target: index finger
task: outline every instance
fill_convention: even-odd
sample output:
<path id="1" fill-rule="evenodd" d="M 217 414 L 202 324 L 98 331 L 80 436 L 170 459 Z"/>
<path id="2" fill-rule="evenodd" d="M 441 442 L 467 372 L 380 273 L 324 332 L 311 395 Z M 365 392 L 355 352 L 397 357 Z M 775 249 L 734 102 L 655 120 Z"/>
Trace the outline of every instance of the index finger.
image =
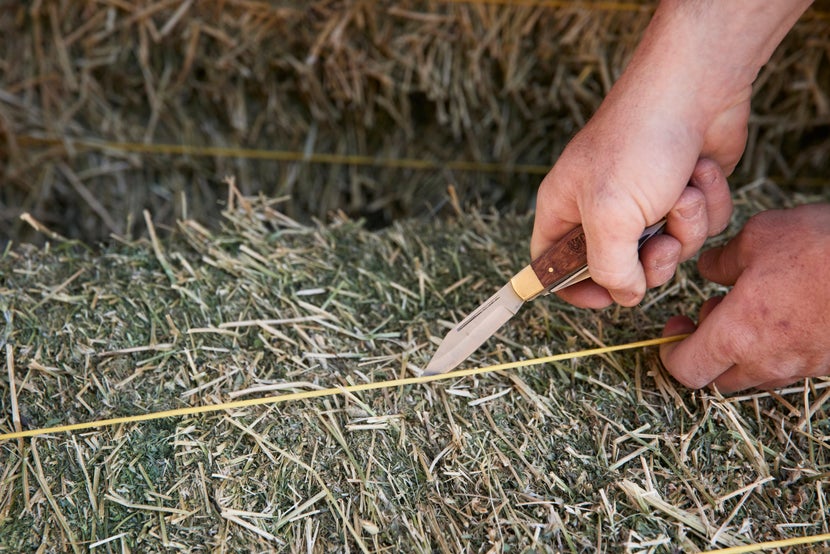
<path id="1" fill-rule="evenodd" d="M 665 367 L 676 379 L 689 388 L 697 389 L 706 386 L 739 362 L 742 352 L 746 352 L 753 343 L 752 334 L 740 318 L 735 316 L 734 297 L 728 294 L 713 305 L 694 331 L 685 339 L 678 342 L 661 345 L 660 356 Z M 678 325 L 671 326 L 667 323 L 664 335 L 678 334 Z"/>
<path id="2" fill-rule="evenodd" d="M 583 223 L 587 245 L 587 254 L 589 271 L 593 281 L 606 289 L 614 300 L 622 306 L 633 306 L 640 302 L 646 290 L 646 279 L 644 270 L 640 262 L 638 245 L 641 234 L 646 226 L 644 222 L 633 218 L 591 217 Z"/>

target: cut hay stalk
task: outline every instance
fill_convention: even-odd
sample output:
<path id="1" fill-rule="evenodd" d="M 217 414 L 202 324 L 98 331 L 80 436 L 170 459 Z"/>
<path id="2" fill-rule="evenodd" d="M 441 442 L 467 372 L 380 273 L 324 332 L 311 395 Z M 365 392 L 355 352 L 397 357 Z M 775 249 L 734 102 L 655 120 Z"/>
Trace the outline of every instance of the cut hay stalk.
<path id="1" fill-rule="evenodd" d="M 14 358 L 14 350 L 11 344 L 7 343 L 5 346 L 6 356 L 6 362 L 11 410 L 12 423 L 15 431 L 18 432 L 22 430 L 21 422 L 17 398 L 17 394 Z M 23 453 L 23 445 L 21 442 L 21 458 L 24 458 Z"/>
<path id="2" fill-rule="evenodd" d="M 30 467 L 28 468 L 35 476 L 41 491 L 45 497 L 60 526 L 61 530 L 67 537 L 66 542 L 76 554 L 81 552 L 80 544 L 77 539 L 72 527 L 69 523 L 54 495 L 50 486 L 50 480 L 44 473 L 37 444 L 33 439 L 30 450 L 34 464 L 34 468 Z M 25 463 L 28 467 L 28 462 Z"/>
<path id="3" fill-rule="evenodd" d="M 165 256 L 155 230 L 155 226 L 153 225 L 152 218 L 148 210 L 144 210 L 143 215 L 150 238 L 154 254 L 170 281 L 171 285 L 177 285 L 177 280 L 174 271 Z"/>
<path id="4" fill-rule="evenodd" d="M 260 528 L 256 525 L 245 520 L 228 510 L 223 510 L 219 513 L 221 517 L 233 523 L 251 531 L 270 542 L 280 545 L 284 545 L 286 543 L 276 536 Z"/>
<path id="5" fill-rule="evenodd" d="M 177 508 L 139 503 L 135 503 L 128 500 L 119 495 L 114 491 L 109 491 L 105 496 L 106 500 L 134 510 L 140 510 L 178 515 L 182 516 L 191 514 L 191 512 Z"/>
<path id="6" fill-rule="evenodd" d="M 726 416 L 733 429 L 738 433 L 742 440 L 742 444 L 749 460 L 754 466 L 761 477 L 770 477 L 770 472 L 769 467 L 763 454 L 763 450 L 758 450 L 757 441 L 750 437 L 745 425 L 741 422 L 740 417 L 736 412 L 731 404 L 724 402 L 719 402 L 714 405 Z"/>
<path id="7" fill-rule="evenodd" d="M 585 357 L 623 350 L 653 346 L 682 339 L 685 336 L 679 335 L 626 344 L 543 357 L 534 359 L 469 369 L 456 370 L 445 374 L 429 375 L 344 386 L 298 392 L 275 396 L 221 403 L 216 405 L 196 406 L 88 422 L 62 425 L 47 428 L 26 430 L 0 434 L 0 441 L 64 432 L 69 432 L 160 419 L 207 413 L 224 410 L 268 404 L 289 402 L 298 400 L 333 396 L 347 392 L 357 392 L 425 383 L 535 365 L 539 365 L 564 360 Z M 322 359 L 327 357 L 341 359 L 343 354 L 331 355 L 321 354 L 313 357 Z M 137 371 L 128 380 L 134 379 L 138 375 Z M 142 352 L 147 347 L 141 347 Z"/>
<path id="8" fill-rule="evenodd" d="M 715 537 L 716 530 L 712 529 L 698 517 L 663 500 L 655 490 L 647 491 L 628 479 L 623 479 L 618 485 L 632 501 L 639 505 L 641 510 L 647 511 L 651 508 L 660 512 L 685 525 L 705 537 L 710 538 L 713 542 L 730 546 L 737 545 L 740 541 L 730 533 L 724 531 Z"/>

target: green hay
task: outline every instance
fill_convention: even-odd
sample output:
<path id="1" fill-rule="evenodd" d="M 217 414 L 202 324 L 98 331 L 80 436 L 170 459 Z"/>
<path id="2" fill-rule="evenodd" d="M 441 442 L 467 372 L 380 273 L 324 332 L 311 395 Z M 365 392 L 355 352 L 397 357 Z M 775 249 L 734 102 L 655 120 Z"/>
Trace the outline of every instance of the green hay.
<path id="1" fill-rule="evenodd" d="M 729 399 L 681 389 L 664 373 L 652 349 L 469 378 L 438 385 L 413 386 L 131 425 L 0 444 L 0 550 L 104 551 L 482 551 L 700 551 L 712 547 L 826 532 L 830 451 L 826 379 L 779 394 L 750 394 Z M 451 322 L 457 321 L 525 263 L 529 218 L 469 211 L 447 220 L 408 220 L 376 233 L 345 217 L 327 226 L 301 226 L 280 214 L 278 200 L 243 198 L 232 190 L 219 231 L 209 231 L 193 220 L 181 221 L 175 230 L 154 229 L 155 240 L 123 241 L 94 249 L 70 242 L 7 249 L 0 260 L 3 330 L 2 366 L 15 377 L 17 414 L 10 404 L 9 379 L 2 378 L 3 432 L 13 430 L 15 416 L 28 428 L 247 398 L 259 395 L 390 379 L 419 372 Z M 529 304 L 467 363 L 481 365 L 654 337 L 669 313 L 691 313 L 711 289 L 686 265 L 671 284 L 650 293 L 642 307 L 588 312 L 547 297 Z M 775 189 L 759 187 L 738 192 L 736 223 L 769 201 Z"/>

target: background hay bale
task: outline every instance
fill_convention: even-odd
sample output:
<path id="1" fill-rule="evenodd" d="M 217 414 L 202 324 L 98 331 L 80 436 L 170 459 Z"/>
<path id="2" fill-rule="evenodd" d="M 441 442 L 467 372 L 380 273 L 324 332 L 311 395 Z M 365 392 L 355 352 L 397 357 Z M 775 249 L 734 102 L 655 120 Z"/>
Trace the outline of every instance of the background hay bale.
<path id="1" fill-rule="evenodd" d="M 820 379 L 783 391 L 725 398 L 680 389 L 661 369 L 653 348 L 446 381 L 111 427 L 0 444 L 0 551 L 31 552 L 44 545 L 56 551 L 150 552 L 170 551 L 411 552 L 553 551 L 558 552 L 687 551 L 828 532 L 829 381 Z M 303 390 L 393 379 L 423 368 L 446 329 L 445 320 L 457 320 L 495 290 L 526 258 L 515 246 L 527 234 L 530 218 L 473 213 L 438 221 L 406 221 L 374 233 L 347 219 L 328 226 L 301 226 L 280 215 L 274 201 L 232 198 L 220 229 L 211 232 L 194 220 L 183 221 L 172 239 L 113 243 L 98 253 L 71 241 L 15 248 L 0 255 L 0 307 L 5 323 L 0 341 L 0 398 L 0 431 L 75 422 Z M 475 366 L 656 336 L 669 313 L 688 312 L 718 288 L 699 282 L 688 263 L 673 283 L 653 292 L 638 309 L 577 310 L 549 297 L 530 303 L 467 363 Z M 761 208 L 771 193 L 754 186 L 737 194 L 740 218 Z"/>
<path id="2" fill-rule="evenodd" d="M 432 215 L 442 206 L 447 185 L 454 184 L 462 202 L 527 211 L 541 174 L 509 170 L 520 163 L 549 168 L 571 135 L 584 124 L 621 71 L 651 14 L 652 3 L 494 3 L 439 1 L 280 1 L 233 0 L 195 3 L 191 0 L 7 2 L 0 11 L 0 132 L 4 182 L 0 190 L 0 234 L 23 240 L 20 213 L 27 211 L 62 234 L 95 242 L 114 233 L 128 237 L 141 230 L 141 210 L 150 208 L 159 222 L 172 224 L 185 203 L 192 217 L 213 221 L 224 174 L 236 175 L 243 192 L 292 197 L 284 209 L 295 218 L 325 217 L 337 209 L 381 227 L 401 217 Z M 739 184 L 761 178 L 775 179 L 779 184 L 827 186 L 830 119 L 827 2 L 818 2 L 800 21 L 759 77 L 747 153 L 735 179 Z M 150 145 L 173 144 L 367 156 L 373 158 L 496 163 L 505 171 L 425 170 L 256 160 L 241 157 L 152 154 L 78 146 L 72 138 Z"/>
<path id="3" fill-rule="evenodd" d="M 586 121 L 621 70 L 650 14 L 651 5 L 550 3 L 544 6 L 436 2 L 74 1 L 3 2 L 0 12 L 0 147 L 3 164 L 0 230 L 5 238 L 39 240 L 17 216 L 26 211 L 63 235 L 94 241 L 120 235 L 97 248 L 51 238 L 42 245 L 0 249 L 0 364 L 8 376 L 0 381 L 3 431 L 257 396 L 264 390 L 296 390 L 394 378 L 423 366 L 443 332 L 524 263 L 530 218 L 489 212 L 490 206 L 527 211 L 540 174 L 264 162 L 241 157 L 153 154 L 79 145 L 76 138 L 133 143 L 257 148 L 379 157 L 549 166 L 570 136 Z M 677 389 L 649 350 L 465 380 L 446 386 L 411 387 L 0 444 L 0 550 L 33 551 L 45 545 L 64 551 L 274 550 L 457 551 L 467 550 L 642 551 L 672 544 L 686 550 L 827 531 L 828 383 L 819 379 L 793 391 L 724 399 Z M 736 179 L 737 220 L 763 207 L 826 198 L 828 119 L 827 3 L 817 3 L 792 32 L 759 78 L 747 154 Z M 711 289 L 686 265 L 677 278 L 637 309 L 582 312 L 550 299 L 533 303 L 469 362 L 483 364 L 654 336 L 669 313 L 691 313 Z M 444 219 L 399 220 L 440 212 L 447 184 L 454 184 L 464 205 L 477 199 L 486 209 Z M 230 199 L 223 225 L 216 216 L 224 173 L 237 175 L 240 189 L 290 201 Z M 282 214 L 306 221 L 342 210 L 331 225 L 300 225 Z M 150 208 L 162 239 L 146 240 L 145 208 Z M 809 197 L 782 193 L 771 181 L 803 190 L 816 184 Z M 363 216 L 384 231 L 371 233 L 347 216 Z"/>

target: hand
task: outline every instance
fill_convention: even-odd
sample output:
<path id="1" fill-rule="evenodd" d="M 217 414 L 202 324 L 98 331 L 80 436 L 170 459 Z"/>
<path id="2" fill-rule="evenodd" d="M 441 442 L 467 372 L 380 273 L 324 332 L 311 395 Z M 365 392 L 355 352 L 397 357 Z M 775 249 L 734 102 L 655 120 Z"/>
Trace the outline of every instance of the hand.
<path id="1" fill-rule="evenodd" d="M 701 306 L 697 327 L 688 317 L 677 316 L 667 321 L 664 336 L 692 332 L 688 339 L 661 346 L 660 355 L 667 369 L 678 381 L 693 389 L 713 384 L 724 394 L 752 387 L 777 388 L 803 378 L 830 375 L 830 285 L 826 279 L 830 268 L 830 204 L 816 204 L 793 209 L 763 212 L 750 220 L 739 234 L 724 246 L 702 253 L 698 265 L 702 276 L 717 283 L 734 286 L 725 296 L 710 299 Z"/>
<path id="2" fill-rule="evenodd" d="M 802 0 L 770 0 L 761 11 L 754 2 L 743 1 L 702 3 L 662 1 L 629 65 L 586 127 L 571 142 L 540 186 L 531 247 L 533 258 L 579 223 L 583 225 L 588 245 L 588 265 L 593 280 L 559 293 L 564 299 L 583 307 L 603 307 L 614 301 L 627 306 L 639 303 L 647 287 L 659 284 L 671 277 L 678 262 L 698 251 L 706 236 L 723 230 L 732 211 L 725 179 L 713 178 L 710 159 L 727 175 L 734 169 L 745 147 L 752 84 L 757 72 L 809 2 Z M 645 227 L 668 215 L 668 232 L 638 255 L 636 242 Z"/>
<path id="3" fill-rule="evenodd" d="M 664 233 L 651 238 L 639 252 L 646 286 L 655 287 L 664 284 L 674 275 L 677 264 L 690 258 L 700 249 L 706 238 L 722 231 L 728 223 L 732 209 L 732 203 L 726 178 L 719 166 L 711 160 L 704 159 L 697 162 L 687 186 L 666 216 L 667 224 Z M 591 269 L 592 280 L 582 282 L 557 292 L 560 297 L 577 306 L 595 308 L 605 307 L 613 301 L 609 291 L 596 284 L 595 269 Z M 620 227 L 609 225 L 606 229 L 612 233 Z"/>

